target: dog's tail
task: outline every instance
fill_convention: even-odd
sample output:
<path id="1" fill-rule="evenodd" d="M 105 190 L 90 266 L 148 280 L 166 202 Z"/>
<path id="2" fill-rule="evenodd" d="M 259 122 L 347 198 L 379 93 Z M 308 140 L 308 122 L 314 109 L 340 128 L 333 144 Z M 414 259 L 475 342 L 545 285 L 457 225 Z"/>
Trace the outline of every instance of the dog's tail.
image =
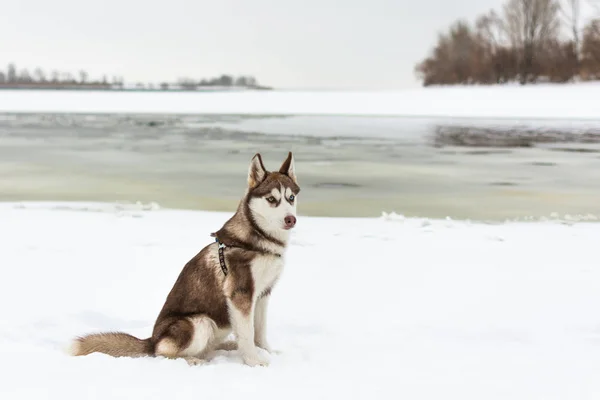
<path id="1" fill-rule="evenodd" d="M 129 334 L 118 332 L 108 332 L 106 333 L 100 333 L 92 334 L 76 338 L 71 343 L 67 353 L 73 356 L 82 356 L 97 352 L 106 354 L 115 357 L 140 357 L 153 355 L 153 346 L 149 339 L 139 339 Z"/>

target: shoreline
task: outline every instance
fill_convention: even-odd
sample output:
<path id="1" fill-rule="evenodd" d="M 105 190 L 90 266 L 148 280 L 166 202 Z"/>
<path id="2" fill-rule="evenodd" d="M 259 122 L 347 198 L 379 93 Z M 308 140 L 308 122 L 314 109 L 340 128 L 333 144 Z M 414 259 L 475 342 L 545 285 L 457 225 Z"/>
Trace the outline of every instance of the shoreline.
<path id="1" fill-rule="evenodd" d="M 125 216 L 138 217 L 145 213 L 160 213 L 164 212 L 182 214 L 188 213 L 193 214 L 228 218 L 235 213 L 236 207 L 229 210 L 219 210 L 188 208 L 164 207 L 156 202 L 152 202 L 84 201 L 38 200 L 6 201 L 0 200 L 0 210 L 6 211 L 15 210 L 42 211 L 81 212 L 112 214 L 118 216 Z M 589 214 L 569 215 L 571 214 L 560 215 L 556 213 L 539 217 L 533 216 L 499 220 L 474 219 L 464 218 L 411 216 L 407 216 L 399 213 L 382 211 L 379 216 L 323 216 L 298 214 L 298 218 L 314 220 L 381 221 L 387 221 L 400 223 L 407 221 L 421 224 L 424 228 L 430 223 L 438 224 L 451 223 L 470 225 L 492 225 L 546 223 L 569 224 L 590 223 L 600 223 L 600 215 Z"/>
<path id="2" fill-rule="evenodd" d="M 600 82 L 556 85 L 545 84 L 521 87 L 507 86 L 437 87 L 400 90 L 365 91 L 350 90 L 346 91 L 296 91 L 281 89 L 263 91 L 259 90 L 178 92 L 100 91 L 95 92 L 75 91 L 18 90 L 0 90 L 0 112 L 7 113 L 129 113 L 152 114 L 285 115 L 336 115 L 463 118 L 475 117 L 484 118 L 524 119 L 600 120 L 600 108 L 596 104 L 596 99 L 600 97 Z"/>

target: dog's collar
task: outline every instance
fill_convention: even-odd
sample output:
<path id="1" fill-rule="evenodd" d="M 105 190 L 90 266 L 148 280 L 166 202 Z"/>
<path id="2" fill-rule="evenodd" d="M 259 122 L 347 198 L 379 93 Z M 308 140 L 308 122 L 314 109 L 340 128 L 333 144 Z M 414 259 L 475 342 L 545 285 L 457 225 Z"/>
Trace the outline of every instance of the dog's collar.
<path id="1" fill-rule="evenodd" d="M 245 250 L 250 251 L 256 252 L 264 254 L 270 254 L 281 258 L 281 254 L 264 250 L 253 248 L 250 246 L 241 246 L 239 245 L 235 246 L 227 245 L 219 240 L 216 233 L 211 233 L 211 237 L 215 237 L 215 241 L 218 245 L 218 250 L 220 266 L 223 273 L 226 275 L 228 274 L 228 269 L 225 261 L 224 254 L 224 249 L 229 247 L 236 248 L 240 248 Z"/>
<path id="2" fill-rule="evenodd" d="M 218 248 L 219 260 L 221 269 L 225 276 L 228 274 L 228 269 L 225 262 L 224 255 L 224 250 L 227 246 L 223 243 L 222 244 L 216 236 L 215 235 L 215 240 L 218 244 Z"/>

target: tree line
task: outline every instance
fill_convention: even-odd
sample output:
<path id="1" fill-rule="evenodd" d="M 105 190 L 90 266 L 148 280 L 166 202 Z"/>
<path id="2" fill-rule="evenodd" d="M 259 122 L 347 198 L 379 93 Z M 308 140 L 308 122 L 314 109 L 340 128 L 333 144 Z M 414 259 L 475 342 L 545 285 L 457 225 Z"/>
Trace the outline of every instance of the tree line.
<path id="1" fill-rule="evenodd" d="M 178 80 L 178 84 L 183 88 L 188 89 L 195 89 L 201 87 L 212 87 L 212 86 L 229 87 L 264 88 L 259 85 L 255 77 L 251 76 L 241 76 L 237 77 L 225 74 L 218 77 L 196 80 L 198 79 L 189 78 L 185 77 Z"/>
<path id="2" fill-rule="evenodd" d="M 477 18 L 473 25 L 463 19 L 454 22 L 445 33 L 439 35 L 437 43 L 427 58 L 416 65 L 415 70 L 423 85 L 486 84 L 498 84 L 510 82 L 525 84 L 539 82 L 568 82 L 578 80 L 600 80 L 600 17 L 591 20 L 582 27 L 581 18 L 582 3 L 578 0 L 507 0 L 500 13 L 493 10 Z M 589 6 L 595 6 L 600 16 L 600 1 L 589 0 Z"/>
<path id="3" fill-rule="evenodd" d="M 58 86 L 65 85 L 116 86 L 116 87 L 123 86 L 125 80 L 121 77 L 113 76 L 110 81 L 106 75 L 99 80 L 90 80 L 89 75 L 86 71 L 81 70 L 76 74 L 56 70 L 46 73 L 42 68 L 38 67 L 31 71 L 26 68 L 22 68 L 18 69 L 16 64 L 10 62 L 5 71 L 0 70 L 0 85 L 9 86 L 24 86 L 36 84 L 41 86 L 45 85 L 50 86 L 54 85 Z"/>
<path id="4" fill-rule="evenodd" d="M 49 73 L 38 67 L 31 71 L 26 68 L 18 69 L 15 63 L 10 63 L 5 71 L 0 70 L 0 87 L 21 88 L 72 88 L 92 88 L 115 89 L 133 88 L 138 89 L 183 90 L 197 90 L 204 87 L 235 87 L 257 89 L 270 89 L 260 85 L 254 76 L 235 76 L 224 74 L 218 77 L 201 79 L 181 78 L 174 82 L 149 83 L 137 82 L 126 84 L 124 78 L 120 76 L 113 76 L 109 79 L 106 74 L 100 79 L 90 79 L 89 75 L 85 70 L 81 70 L 76 74 L 54 70 Z"/>

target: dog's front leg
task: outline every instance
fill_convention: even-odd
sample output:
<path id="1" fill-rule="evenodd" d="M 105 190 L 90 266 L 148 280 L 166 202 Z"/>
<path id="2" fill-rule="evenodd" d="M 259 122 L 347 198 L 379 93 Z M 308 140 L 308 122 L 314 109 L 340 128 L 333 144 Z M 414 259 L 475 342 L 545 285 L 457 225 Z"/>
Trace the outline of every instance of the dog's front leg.
<path id="1" fill-rule="evenodd" d="M 257 300 L 255 308 L 254 321 L 255 336 L 254 340 L 256 345 L 270 353 L 272 353 L 272 350 L 268 343 L 266 335 L 267 319 L 267 312 L 270 295 L 266 294 L 261 297 Z"/>
<path id="2" fill-rule="evenodd" d="M 239 352 L 240 352 L 245 364 L 252 366 L 266 366 L 270 363 L 266 358 L 259 353 L 255 343 L 254 314 L 255 308 L 252 300 L 251 295 L 237 294 L 228 300 L 232 327 L 237 339 Z"/>

